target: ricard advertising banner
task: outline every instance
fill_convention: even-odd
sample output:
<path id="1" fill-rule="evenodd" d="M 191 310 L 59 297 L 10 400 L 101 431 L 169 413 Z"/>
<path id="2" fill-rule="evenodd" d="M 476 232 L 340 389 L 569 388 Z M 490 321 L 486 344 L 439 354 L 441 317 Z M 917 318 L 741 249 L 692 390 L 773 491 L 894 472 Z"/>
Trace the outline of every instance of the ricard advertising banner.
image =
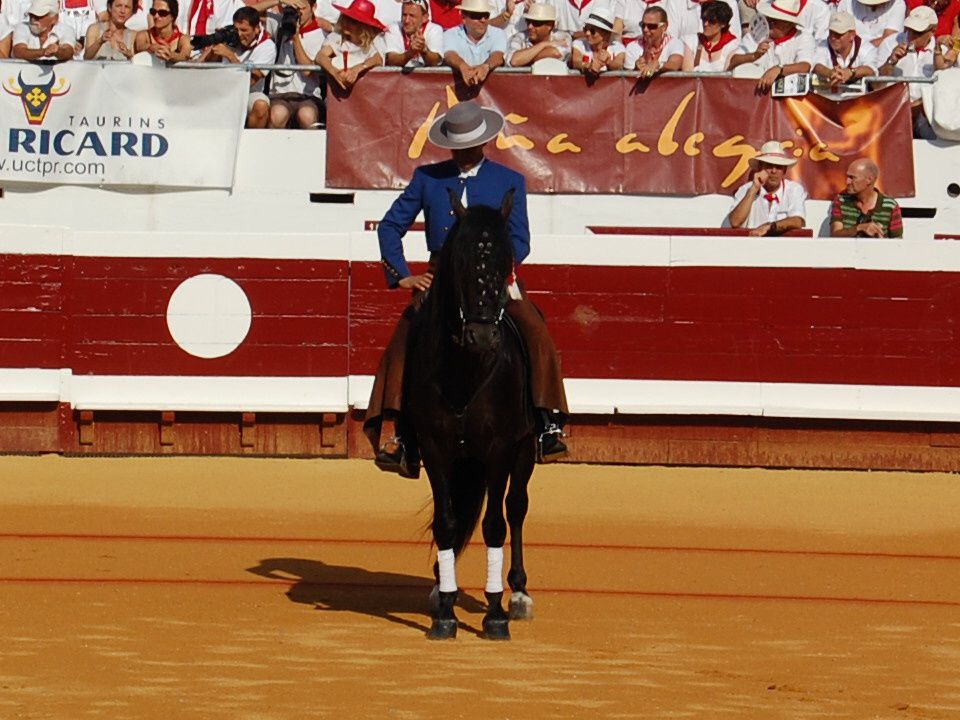
<path id="1" fill-rule="evenodd" d="M 71 62 L 51 65 L 6 62 L 1 64 L 0 121 L 0 182 L 57 183 L 105 186 L 136 186 L 210 188 L 232 187 L 239 135 L 246 111 L 249 74 L 236 68 L 198 69 L 153 68 L 120 63 Z"/>
<path id="2" fill-rule="evenodd" d="M 803 183 L 812 198 L 827 199 L 843 189 L 847 164 L 856 157 L 870 157 L 880 164 L 882 191 L 897 197 L 914 196 L 911 117 L 906 85 L 895 85 L 855 99 L 837 102 L 819 96 L 779 99 L 755 94 L 756 80 L 725 78 L 656 78 L 648 82 L 629 77 L 609 77 L 590 82 L 579 76 L 550 77 L 496 73 L 478 90 L 455 85 L 450 75 L 369 73 L 348 94 L 328 94 L 327 185 L 348 188 L 397 188 L 405 186 L 417 165 L 449 158 L 449 154 L 427 143 L 429 125 L 457 101 L 473 98 L 504 113 L 507 126 L 488 147 L 489 156 L 525 174 L 530 191 L 553 193 L 612 193 L 689 195 L 712 193 L 732 194 L 749 176 L 749 161 L 766 140 L 780 140 L 799 162 L 787 174 Z"/>

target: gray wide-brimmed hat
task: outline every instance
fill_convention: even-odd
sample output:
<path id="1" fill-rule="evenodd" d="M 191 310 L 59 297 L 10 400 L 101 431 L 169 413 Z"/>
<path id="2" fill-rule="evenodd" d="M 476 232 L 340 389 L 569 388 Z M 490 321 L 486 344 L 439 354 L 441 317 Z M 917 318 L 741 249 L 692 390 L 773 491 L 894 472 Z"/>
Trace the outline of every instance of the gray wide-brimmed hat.
<path id="1" fill-rule="evenodd" d="M 482 107 L 473 101 L 460 102 L 434 121 L 430 128 L 428 137 L 431 143 L 444 149 L 465 149 L 482 145 L 497 136 L 504 126 L 504 117 L 495 109 Z"/>

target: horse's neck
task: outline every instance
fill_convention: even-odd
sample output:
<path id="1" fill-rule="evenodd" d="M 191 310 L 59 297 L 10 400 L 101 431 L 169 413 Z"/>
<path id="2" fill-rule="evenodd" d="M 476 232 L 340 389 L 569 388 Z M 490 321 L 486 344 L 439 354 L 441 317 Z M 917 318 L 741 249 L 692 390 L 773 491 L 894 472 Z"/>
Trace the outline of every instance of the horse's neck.
<path id="1" fill-rule="evenodd" d="M 458 408 L 464 408 L 483 386 L 491 380 L 500 357 L 500 352 L 494 351 L 483 353 L 471 352 L 457 345 L 450 339 L 445 344 L 441 362 L 441 374 L 444 395 L 451 404 Z"/>

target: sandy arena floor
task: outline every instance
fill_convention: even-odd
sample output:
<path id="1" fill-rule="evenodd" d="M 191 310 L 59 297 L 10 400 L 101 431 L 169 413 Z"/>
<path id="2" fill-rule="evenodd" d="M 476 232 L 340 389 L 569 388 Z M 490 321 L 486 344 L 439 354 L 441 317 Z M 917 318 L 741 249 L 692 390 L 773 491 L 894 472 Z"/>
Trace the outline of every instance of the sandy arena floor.
<path id="1" fill-rule="evenodd" d="M 480 638 L 484 552 L 475 543 L 459 564 L 461 635 L 451 643 L 429 643 L 424 636 L 432 556 L 425 532 L 429 486 L 380 474 L 369 462 L 238 459 L 0 457 L 0 635 L 0 718 L 129 718 L 267 720 L 294 718 L 957 718 L 960 712 L 960 478 L 942 475 L 570 466 L 539 468 L 533 479 L 526 560 L 537 619 L 512 625 L 512 643 L 491 643 Z"/>

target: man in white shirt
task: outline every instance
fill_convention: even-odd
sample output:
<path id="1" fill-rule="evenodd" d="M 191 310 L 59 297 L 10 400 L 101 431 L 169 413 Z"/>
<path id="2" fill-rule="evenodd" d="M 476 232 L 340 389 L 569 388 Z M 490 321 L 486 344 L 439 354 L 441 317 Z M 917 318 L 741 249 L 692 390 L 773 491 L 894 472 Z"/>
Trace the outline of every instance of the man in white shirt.
<path id="1" fill-rule="evenodd" d="M 566 62 L 569 57 L 571 48 L 571 38 L 567 33 L 556 31 L 556 10 L 551 4 L 538 2 L 533 4 L 523 17 L 526 22 L 526 30 L 515 34 L 508 43 L 507 61 L 511 67 L 523 67 L 530 66 L 540 59 L 552 58 Z"/>
<path id="2" fill-rule="evenodd" d="M 234 12 L 245 5 L 243 0 L 184 0 L 180 3 L 177 24 L 182 32 L 191 36 L 211 34 L 218 29 L 232 24 Z"/>
<path id="3" fill-rule="evenodd" d="M 870 42 L 873 46 L 879 48 L 887 38 L 892 37 L 903 31 L 906 12 L 906 5 L 904 0 L 849 0 L 849 10 L 856 20 L 857 26 L 857 34 L 866 41 Z"/>
<path id="4" fill-rule="evenodd" d="M 779 141 L 770 140 L 762 145 L 758 154 L 750 160 L 750 166 L 754 173 L 753 178 L 738 189 L 734 195 L 732 208 L 726 219 L 730 227 L 746 229 L 751 236 L 771 236 L 780 235 L 789 230 L 801 228 L 805 226 L 805 202 L 808 194 L 800 183 L 785 178 L 785 171 L 796 163 L 797 159 L 788 155 Z"/>
<path id="5" fill-rule="evenodd" d="M 461 75 L 465 85 L 479 85 L 485 81 L 490 72 L 504 65 L 507 46 L 507 39 L 503 30 L 489 25 L 491 10 L 487 0 L 464 0 L 460 7 L 463 23 L 446 31 L 443 36 L 444 62 Z"/>
<path id="6" fill-rule="evenodd" d="M 836 12 L 831 16 L 827 41 L 819 44 L 815 55 L 813 71 L 826 83 L 833 88 L 852 83 L 861 78 L 875 75 L 878 68 L 875 48 L 856 34 L 856 23 L 852 14 L 845 12 Z"/>
<path id="7" fill-rule="evenodd" d="M 28 22 L 19 24 L 14 28 L 12 44 L 12 58 L 30 61 L 41 60 L 67 61 L 73 58 L 77 45 L 77 39 L 72 29 L 66 24 L 59 21 L 60 4 L 58 0 L 32 0 L 28 10 Z"/>
<path id="8" fill-rule="evenodd" d="M 916 76 L 931 77 L 935 70 L 935 60 L 936 40 L 934 36 L 938 22 L 937 14 L 930 6 L 922 5 L 913 9 L 904 21 L 905 32 L 897 38 L 897 43 L 893 46 L 888 42 L 880 49 L 880 53 L 890 53 L 879 69 L 880 74 L 888 76 Z M 911 84 L 909 88 L 913 117 L 914 137 L 933 140 L 937 138 L 924 113 L 919 86 Z"/>
<path id="9" fill-rule="evenodd" d="M 243 6 L 234 13 L 233 24 L 239 39 L 239 46 L 233 47 L 221 43 L 204 49 L 200 56 L 200 61 L 205 62 L 211 58 L 220 58 L 221 62 L 237 64 L 247 63 L 258 64 L 271 64 L 276 62 L 276 46 L 265 29 L 261 26 L 260 15 L 254 7 Z M 264 92 L 265 72 L 253 68 L 250 75 L 250 90 L 246 128 L 266 128 L 270 115 L 270 101 Z"/>
<path id="10" fill-rule="evenodd" d="M 662 7 L 652 6 L 644 12 L 641 24 L 642 39 L 632 43 L 627 47 L 624 65 L 625 70 L 637 70 L 642 77 L 649 78 L 662 72 L 679 70 L 682 66 L 685 49 L 683 43 L 668 32 L 668 15 Z"/>
<path id="11" fill-rule="evenodd" d="M 427 0 L 404 0 L 400 22 L 390 26 L 387 31 L 387 52 L 384 65 L 407 67 L 437 66 L 442 62 L 443 44 L 443 31 L 440 26 L 429 21 L 429 5 Z"/>
<path id="12" fill-rule="evenodd" d="M 771 4 L 758 5 L 758 12 L 766 17 L 769 25 L 769 39 L 759 42 L 749 33 L 744 35 L 739 52 L 730 58 L 730 70 L 744 64 L 752 63 L 762 72 L 756 87 L 761 92 L 767 92 L 779 77 L 794 74 L 804 74 L 809 72 L 814 59 L 815 47 L 813 36 L 799 28 L 797 18 L 800 12 L 800 0 L 777 0 L 777 5 Z"/>

